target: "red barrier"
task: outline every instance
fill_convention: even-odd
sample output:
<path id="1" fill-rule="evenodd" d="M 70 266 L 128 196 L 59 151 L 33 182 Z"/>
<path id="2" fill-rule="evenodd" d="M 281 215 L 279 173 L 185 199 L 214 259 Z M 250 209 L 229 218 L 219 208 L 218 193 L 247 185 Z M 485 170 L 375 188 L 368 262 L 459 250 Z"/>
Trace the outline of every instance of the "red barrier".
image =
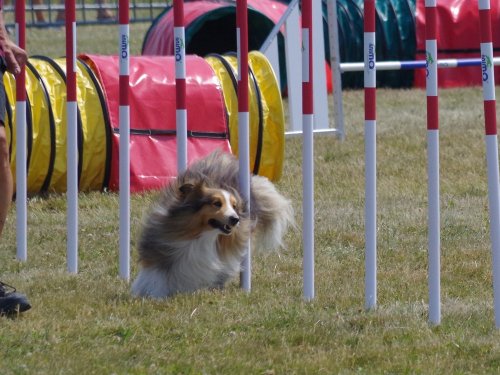
<path id="1" fill-rule="evenodd" d="M 468 0 L 439 0 L 437 7 L 437 15 L 438 55 L 440 59 L 453 58 L 480 58 L 480 53 L 478 48 L 480 41 L 480 35 L 477 2 Z M 457 69 L 440 69 L 438 78 L 440 87 L 462 87 L 482 84 L 481 75 L 477 67 L 466 67 Z M 417 49 L 416 60 L 425 60 L 425 0 L 417 0 L 416 26 L 417 30 Z M 491 15 L 495 25 L 499 25 L 500 15 L 500 4 L 496 1 L 491 1 Z M 416 69 L 415 74 L 415 87 L 425 88 L 425 69 Z M 497 27 L 493 35 L 493 46 L 496 53 L 500 49 L 500 31 Z M 495 68 L 496 83 L 500 83 L 500 67 Z"/>
<path id="2" fill-rule="evenodd" d="M 177 175 L 176 160 L 175 76 L 174 69 L 175 62 L 173 56 L 155 57 L 140 56 L 130 58 L 130 90 L 129 94 L 131 139 L 130 146 L 131 192 L 161 188 L 173 176 Z M 230 153 L 228 137 L 228 123 L 221 86 L 211 67 L 203 58 L 187 55 L 186 102 L 188 117 L 188 151 L 189 161 L 195 160 L 204 156 L 216 149 L 221 149 Z M 118 57 L 110 56 L 85 55 L 80 57 L 92 67 L 102 86 L 109 112 L 110 124 L 113 130 L 111 167 L 109 188 L 118 191 L 118 156 L 119 138 L 117 134 L 119 128 Z"/>

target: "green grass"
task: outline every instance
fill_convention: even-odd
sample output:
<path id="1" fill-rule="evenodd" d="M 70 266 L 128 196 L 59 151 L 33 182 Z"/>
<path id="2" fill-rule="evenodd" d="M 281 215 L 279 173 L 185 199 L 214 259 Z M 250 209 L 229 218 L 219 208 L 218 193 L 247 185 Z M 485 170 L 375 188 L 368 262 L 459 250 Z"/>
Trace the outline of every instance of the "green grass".
<path id="1" fill-rule="evenodd" d="M 110 193 L 80 194 L 80 252 L 79 275 L 66 273 L 66 203 L 64 195 L 29 200 L 28 262 L 15 261 L 15 210 L 13 206 L 0 246 L 0 277 L 28 295 L 34 307 L 16 319 L 0 318 L 0 368 L 2 374 L 394 374 L 497 374 L 500 370 L 500 336 L 493 319 L 491 258 L 490 253 L 482 98 L 480 88 L 440 91 L 441 114 L 442 324 L 432 328 L 427 321 L 427 206 L 425 93 L 420 90 L 380 90 L 378 94 L 378 307 L 373 311 L 364 310 L 364 177 L 363 92 L 345 91 L 346 139 L 343 143 L 327 136 L 315 140 L 315 204 L 316 298 L 309 304 L 302 299 L 301 172 L 301 140 L 287 140 L 285 170 L 278 188 L 294 202 L 298 230 L 287 233 L 285 249 L 275 253 L 253 255 L 253 288 L 250 294 L 240 290 L 236 279 L 223 291 L 203 291 L 158 302 L 131 298 L 128 284 L 118 277 L 118 195 Z M 154 193 L 132 196 L 132 277 L 137 273 L 135 242 L 141 217 L 155 197 Z M 91 35 L 100 30 L 82 28 L 79 34 L 86 34 L 80 51 L 95 53 L 98 48 L 113 54 L 116 42 L 103 40 L 94 46 Z M 31 54 L 41 53 L 56 57 L 64 52 L 50 50 L 40 31 L 29 46 Z"/>
<path id="2" fill-rule="evenodd" d="M 26 2 L 26 8 L 25 17 L 27 29 L 34 28 L 38 30 L 56 26 L 58 28 L 64 27 L 64 21 L 58 20 L 60 11 L 64 12 L 64 1 L 54 0 L 46 0 L 37 5 L 32 2 Z M 91 0 L 80 0 L 76 2 L 75 15 L 78 26 L 92 24 L 109 25 L 115 23 L 118 16 L 119 1 L 111 0 L 107 0 L 101 1 L 103 8 L 107 8 L 111 14 L 116 19 L 106 20 L 97 20 L 98 12 L 99 2 Z M 171 1 L 158 1 L 149 0 L 145 1 L 130 1 L 129 17 L 131 23 L 140 22 L 149 22 L 154 20 L 164 9 L 167 5 L 171 6 Z M 7 1 L 4 3 L 3 14 L 7 27 L 15 28 L 15 2 Z M 38 5 L 41 5 L 46 8 L 41 13 L 45 22 L 38 22 Z"/>
<path id="3" fill-rule="evenodd" d="M 106 25 L 94 25 L 90 26 L 77 27 L 77 54 L 85 53 L 111 55 L 116 55 L 118 52 L 118 27 Z M 48 56 L 54 58 L 60 57 L 66 55 L 65 44 L 65 32 L 63 27 L 45 28 L 47 29 L 28 28 L 26 32 L 26 49 L 29 56 L 38 55 Z M 132 55 L 138 55 L 140 54 L 144 37 L 150 25 L 145 23 L 134 23 L 130 25 L 130 51 Z"/>

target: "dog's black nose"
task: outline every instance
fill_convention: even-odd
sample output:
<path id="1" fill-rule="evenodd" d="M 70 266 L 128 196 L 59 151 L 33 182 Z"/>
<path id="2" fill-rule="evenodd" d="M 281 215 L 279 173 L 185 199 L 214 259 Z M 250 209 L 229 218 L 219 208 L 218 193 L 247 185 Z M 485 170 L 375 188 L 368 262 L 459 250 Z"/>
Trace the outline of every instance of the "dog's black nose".
<path id="1" fill-rule="evenodd" d="M 239 218 L 236 216 L 231 216 L 229 219 L 229 223 L 233 226 L 234 226 L 239 223 Z"/>

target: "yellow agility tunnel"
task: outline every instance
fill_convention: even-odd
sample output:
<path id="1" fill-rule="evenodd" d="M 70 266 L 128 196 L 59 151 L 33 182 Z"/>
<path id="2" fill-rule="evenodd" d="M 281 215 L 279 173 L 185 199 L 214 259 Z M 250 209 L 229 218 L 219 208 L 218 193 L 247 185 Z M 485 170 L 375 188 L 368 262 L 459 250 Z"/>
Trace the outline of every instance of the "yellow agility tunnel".
<path id="1" fill-rule="evenodd" d="M 66 160 L 66 102 L 65 59 L 52 60 L 46 57 L 31 57 L 26 65 L 26 81 L 27 101 L 26 105 L 27 137 L 27 187 L 29 195 L 51 191 L 56 192 L 66 192 L 67 165 Z M 78 134 L 79 162 L 78 166 L 79 186 L 81 191 L 100 190 L 106 188 L 108 181 L 110 159 L 109 154 L 109 144 L 110 130 L 106 104 L 103 99 L 99 85 L 91 71 L 79 60 L 77 66 L 78 103 L 77 128 Z M 4 80 L 10 111 L 7 111 L 7 135 L 11 142 L 11 168 L 15 174 L 16 162 L 15 82 L 11 74 L 6 74 Z"/>
<path id="2" fill-rule="evenodd" d="M 264 55 L 259 52 L 250 52 L 249 57 L 249 84 L 250 138 L 251 170 L 255 174 L 263 175 L 273 180 L 277 180 L 281 177 L 284 155 L 284 134 L 285 130 L 281 95 L 275 75 L 270 63 Z M 238 155 L 238 126 L 237 77 L 237 58 L 235 54 L 223 55 L 211 54 L 205 58 L 215 71 L 217 76 L 221 82 L 223 88 L 225 103 L 229 114 L 230 144 L 234 153 Z"/>
<path id="3" fill-rule="evenodd" d="M 175 78 L 173 69 L 167 69 L 173 61 L 171 56 L 140 56 L 131 58 L 131 79 L 130 83 L 131 107 L 131 190 L 138 191 L 159 188 L 175 175 Z M 80 191 L 118 189 L 118 167 L 119 125 L 116 117 L 118 92 L 117 57 L 82 55 L 77 62 L 77 94 L 78 174 Z M 30 195 L 48 192 L 66 192 L 66 186 L 66 60 L 35 56 L 29 59 L 26 68 L 27 173 L 27 188 Z M 188 132 L 190 159 L 201 157 L 217 148 L 238 154 L 238 136 L 236 86 L 236 59 L 233 55 L 223 56 L 213 55 L 204 59 L 197 57 L 188 57 L 187 76 Z M 251 171 L 275 181 L 281 177 L 284 154 L 284 117 L 282 101 L 277 80 L 268 60 L 258 52 L 250 52 L 249 57 Z M 14 174 L 16 166 L 15 82 L 12 75 L 4 74 L 7 97 L 6 131 L 10 144 L 11 167 Z M 134 115 L 134 106 L 139 111 Z"/>

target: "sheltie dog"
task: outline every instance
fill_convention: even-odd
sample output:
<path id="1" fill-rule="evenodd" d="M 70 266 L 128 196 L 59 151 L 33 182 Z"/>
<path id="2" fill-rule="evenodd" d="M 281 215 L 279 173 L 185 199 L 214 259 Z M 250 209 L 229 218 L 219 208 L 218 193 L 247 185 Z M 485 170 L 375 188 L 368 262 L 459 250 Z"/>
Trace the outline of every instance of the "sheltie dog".
<path id="1" fill-rule="evenodd" d="M 250 212 L 247 203 L 242 196 L 238 178 L 239 172 L 239 161 L 230 154 L 217 151 L 194 163 L 167 186 L 163 191 L 158 201 L 145 218 L 138 242 L 140 271 L 132 286 L 132 293 L 137 296 L 160 298 L 167 297 L 177 293 L 192 292 L 200 289 L 222 288 L 227 281 L 238 274 L 248 241 L 252 236 L 252 243 L 256 249 L 274 249 L 282 245 L 282 239 L 289 225 L 293 223 L 293 210 L 290 202 L 279 193 L 267 178 L 255 175 L 251 177 Z"/>

